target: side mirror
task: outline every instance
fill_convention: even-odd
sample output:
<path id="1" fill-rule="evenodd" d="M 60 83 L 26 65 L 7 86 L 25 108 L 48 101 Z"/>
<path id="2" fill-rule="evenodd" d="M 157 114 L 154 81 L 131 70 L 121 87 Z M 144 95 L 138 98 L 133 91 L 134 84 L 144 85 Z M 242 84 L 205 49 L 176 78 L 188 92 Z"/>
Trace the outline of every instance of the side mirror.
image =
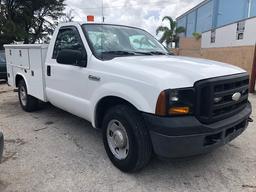
<path id="1" fill-rule="evenodd" d="M 57 60 L 57 62 L 61 64 L 72 65 L 80 66 L 85 67 L 87 62 L 87 60 L 86 56 L 83 56 L 82 52 L 78 50 L 64 49 L 58 53 Z"/>

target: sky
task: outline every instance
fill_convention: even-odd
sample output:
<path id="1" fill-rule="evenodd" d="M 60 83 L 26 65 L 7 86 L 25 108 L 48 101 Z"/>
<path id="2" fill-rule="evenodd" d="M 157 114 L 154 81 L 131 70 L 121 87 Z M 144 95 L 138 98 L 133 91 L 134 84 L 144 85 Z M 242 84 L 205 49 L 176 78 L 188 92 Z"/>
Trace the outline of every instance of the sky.
<path id="1" fill-rule="evenodd" d="M 103 13 L 105 19 L 105 23 L 109 23 L 120 24 L 126 25 L 133 26 L 145 29 L 153 35 L 156 35 L 155 32 L 158 26 L 162 25 L 166 25 L 166 23 L 162 23 L 163 16 L 170 16 L 174 18 L 174 19 L 201 2 L 203 0 L 102 0 L 83 0 L 66 0 L 67 11 L 72 10 L 75 21 L 79 21 L 86 22 L 86 15 L 95 15 L 95 22 L 102 22 L 102 13 Z M 102 12 L 102 2 L 104 7 Z"/>

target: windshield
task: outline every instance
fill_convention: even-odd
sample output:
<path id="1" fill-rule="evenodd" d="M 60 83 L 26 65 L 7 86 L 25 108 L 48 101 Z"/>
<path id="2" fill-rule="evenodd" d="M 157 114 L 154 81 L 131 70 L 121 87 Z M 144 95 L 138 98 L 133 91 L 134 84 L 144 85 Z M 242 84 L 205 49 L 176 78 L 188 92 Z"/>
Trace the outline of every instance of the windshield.
<path id="1" fill-rule="evenodd" d="M 109 25 L 93 24 L 84 24 L 83 27 L 89 40 L 90 45 L 93 52 L 97 58 L 103 59 L 111 59 L 115 57 L 122 56 L 150 55 L 164 55 L 168 54 L 167 50 L 165 49 L 163 45 L 158 42 L 154 37 L 145 31 L 140 29 L 130 27 L 122 26 Z"/>

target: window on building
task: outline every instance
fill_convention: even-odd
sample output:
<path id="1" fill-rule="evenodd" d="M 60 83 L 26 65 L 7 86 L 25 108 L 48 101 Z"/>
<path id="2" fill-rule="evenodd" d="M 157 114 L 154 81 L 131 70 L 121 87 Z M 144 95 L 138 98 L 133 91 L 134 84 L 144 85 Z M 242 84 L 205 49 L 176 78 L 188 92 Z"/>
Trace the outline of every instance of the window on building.
<path id="1" fill-rule="evenodd" d="M 256 16 L 256 0 L 251 0 L 251 11 L 250 16 Z"/>
<path id="2" fill-rule="evenodd" d="M 211 30 L 211 41 L 210 39 L 211 43 L 215 43 L 216 35 L 216 30 L 214 29 L 215 30 Z"/>
<path id="3" fill-rule="evenodd" d="M 202 6 L 198 9 L 197 16 L 197 18 L 196 31 L 201 33 L 211 29 L 212 25 L 213 13 L 213 1 L 211 1 L 206 4 Z"/>
<path id="4" fill-rule="evenodd" d="M 189 37 L 191 37 L 194 32 L 195 32 L 196 16 L 196 12 L 194 11 L 190 13 L 189 13 L 187 17 L 187 22 L 186 35 Z"/>
<path id="5" fill-rule="evenodd" d="M 219 6 L 217 20 L 217 25 L 218 27 L 224 25 L 235 22 L 239 20 L 243 19 L 247 17 L 248 7 L 248 1 L 242 0 L 220 0 L 219 2 Z"/>
<path id="6" fill-rule="evenodd" d="M 237 25 L 237 40 L 242 40 L 244 37 L 245 23 L 245 21 L 240 21 L 242 22 L 238 22 Z"/>

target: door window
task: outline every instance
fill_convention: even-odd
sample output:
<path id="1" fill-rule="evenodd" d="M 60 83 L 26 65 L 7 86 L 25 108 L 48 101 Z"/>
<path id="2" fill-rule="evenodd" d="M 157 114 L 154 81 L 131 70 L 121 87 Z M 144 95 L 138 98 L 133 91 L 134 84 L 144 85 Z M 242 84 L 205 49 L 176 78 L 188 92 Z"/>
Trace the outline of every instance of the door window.
<path id="1" fill-rule="evenodd" d="M 82 55 L 84 55 L 84 58 L 86 58 L 86 52 L 80 37 L 78 32 L 76 29 L 72 28 L 63 28 L 65 29 L 60 29 L 58 34 L 56 40 L 55 44 L 52 58 L 55 59 L 57 58 L 59 52 L 64 49 L 79 50 L 81 51 Z"/>

